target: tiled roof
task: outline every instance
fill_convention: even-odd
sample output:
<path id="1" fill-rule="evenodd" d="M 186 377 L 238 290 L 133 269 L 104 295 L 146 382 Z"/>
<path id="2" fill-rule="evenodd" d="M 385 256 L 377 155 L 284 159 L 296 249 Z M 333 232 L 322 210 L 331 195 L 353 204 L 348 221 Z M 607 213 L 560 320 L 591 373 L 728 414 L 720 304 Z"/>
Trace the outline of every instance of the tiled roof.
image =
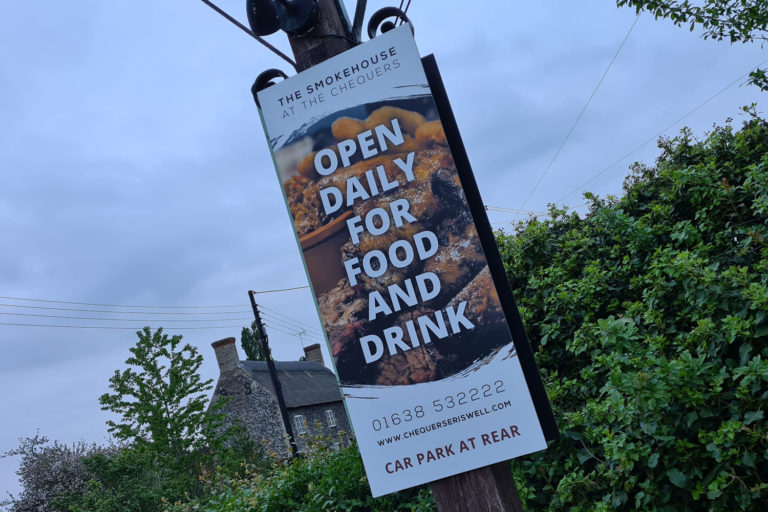
<path id="1" fill-rule="evenodd" d="M 287 408 L 292 408 L 338 401 L 342 400 L 335 375 L 326 367 L 315 361 L 292 361 L 286 362 L 276 361 L 275 365 Z M 259 384 L 274 393 L 273 383 L 265 361 L 240 361 L 243 366 Z"/>

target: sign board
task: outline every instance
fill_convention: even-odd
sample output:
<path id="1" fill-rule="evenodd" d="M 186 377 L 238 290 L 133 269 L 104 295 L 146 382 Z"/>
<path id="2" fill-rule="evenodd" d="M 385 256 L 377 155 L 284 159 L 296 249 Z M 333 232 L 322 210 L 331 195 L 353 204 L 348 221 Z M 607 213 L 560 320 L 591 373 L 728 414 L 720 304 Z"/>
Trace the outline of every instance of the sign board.
<path id="1" fill-rule="evenodd" d="M 402 26 L 259 92 L 261 115 L 350 417 L 374 497 L 546 448 L 547 426 L 532 397 L 523 369 L 536 369 L 524 332 L 515 340 L 487 259 L 446 131 L 408 24 Z M 545 410 L 552 414 L 538 379 Z"/>

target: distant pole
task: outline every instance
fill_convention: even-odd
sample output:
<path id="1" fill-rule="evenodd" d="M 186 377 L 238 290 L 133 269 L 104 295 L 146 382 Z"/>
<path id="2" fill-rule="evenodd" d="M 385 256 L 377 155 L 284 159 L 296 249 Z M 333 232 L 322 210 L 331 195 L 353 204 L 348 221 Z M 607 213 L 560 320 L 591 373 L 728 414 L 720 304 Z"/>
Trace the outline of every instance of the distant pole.
<path id="1" fill-rule="evenodd" d="M 253 290 L 249 290 L 248 293 L 259 333 L 259 338 L 265 354 L 265 358 L 273 384 L 279 407 L 290 445 L 293 454 L 297 453 L 297 448 L 281 387 L 274 362 L 268 344 L 268 340 L 258 307 L 256 303 Z"/>
<path id="2" fill-rule="evenodd" d="M 303 329 L 297 333 L 300 339 L 300 343 L 301 343 L 303 350 L 305 347 L 303 341 L 303 335 L 307 333 L 308 332 L 304 329 Z"/>

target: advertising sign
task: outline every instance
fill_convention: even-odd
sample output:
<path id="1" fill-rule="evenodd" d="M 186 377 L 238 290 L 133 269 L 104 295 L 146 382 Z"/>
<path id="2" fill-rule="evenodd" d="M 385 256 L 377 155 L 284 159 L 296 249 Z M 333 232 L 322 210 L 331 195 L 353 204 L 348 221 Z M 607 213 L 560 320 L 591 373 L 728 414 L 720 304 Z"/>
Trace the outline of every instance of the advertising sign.
<path id="1" fill-rule="evenodd" d="M 457 169 L 409 25 L 402 26 L 259 92 L 262 118 L 351 420 L 374 497 L 547 448 L 545 437 Z"/>

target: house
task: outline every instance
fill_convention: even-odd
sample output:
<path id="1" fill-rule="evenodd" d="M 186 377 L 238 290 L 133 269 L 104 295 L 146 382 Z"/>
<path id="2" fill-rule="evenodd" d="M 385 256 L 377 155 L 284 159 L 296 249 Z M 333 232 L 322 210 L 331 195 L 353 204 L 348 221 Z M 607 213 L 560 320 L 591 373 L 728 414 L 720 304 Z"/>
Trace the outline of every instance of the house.
<path id="1" fill-rule="evenodd" d="M 252 440 L 263 446 L 268 453 L 273 453 L 280 457 L 287 457 L 290 452 L 286 431 L 280 411 L 271 376 L 265 361 L 251 361 L 239 359 L 235 338 L 230 337 L 212 343 L 216 356 L 220 373 L 211 402 L 212 405 L 223 396 L 230 397 L 223 408 L 228 426 L 239 420 Z M 304 451 L 309 437 L 317 435 L 330 436 L 334 443 L 345 444 L 352 439 L 352 432 L 334 373 L 324 366 L 319 343 L 305 348 L 306 361 L 274 361 L 298 451 Z"/>

